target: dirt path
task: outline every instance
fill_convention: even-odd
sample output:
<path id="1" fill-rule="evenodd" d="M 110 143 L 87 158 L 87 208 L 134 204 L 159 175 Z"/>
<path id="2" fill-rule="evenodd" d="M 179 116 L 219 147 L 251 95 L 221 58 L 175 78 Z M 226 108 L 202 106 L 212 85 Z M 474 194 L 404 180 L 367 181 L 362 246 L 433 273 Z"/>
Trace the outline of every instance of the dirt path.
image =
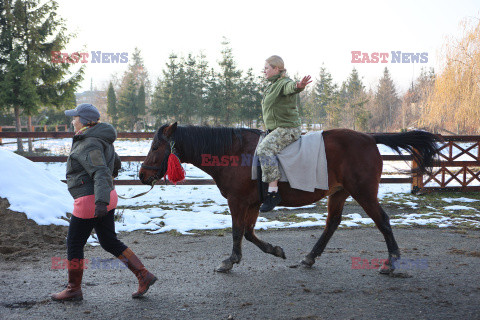
<path id="1" fill-rule="evenodd" d="M 285 249 L 287 261 L 263 253 L 251 243 L 244 242 L 243 261 L 228 274 L 217 274 L 212 270 L 231 252 L 231 233 L 225 235 L 179 236 L 168 234 L 151 235 L 144 232 L 123 233 L 119 237 L 139 255 L 148 268 L 156 274 L 159 280 L 143 299 L 134 300 L 129 297 L 137 282 L 128 270 L 119 269 L 115 259 L 109 262 L 114 269 L 108 269 L 106 262 L 86 270 L 83 283 L 84 301 L 72 303 L 57 303 L 49 300 L 50 293 L 60 290 L 66 281 L 66 270 L 52 270 L 52 257 L 66 257 L 63 247 L 51 248 L 9 261 L 0 260 L 0 319 L 73 319 L 77 318 L 138 319 L 383 319 L 479 319 L 480 309 L 480 255 L 479 248 L 480 230 L 455 231 L 450 229 L 394 228 L 394 232 L 405 260 L 426 261 L 428 265 L 412 265 L 409 270 L 404 270 L 408 277 L 395 277 L 382 276 L 374 269 L 352 269 L 352 256 L 368 259 L 386 258 L 386 247 L 382 235 L 375 228 L 339 229 L 333 237 L 325 252 L 312 269 L 292 268 L 311 248 L 322 231 L 318 229 L 306 229 L 257 232 L 261 238 Z M 92 259 L 110 259 L 109 255 L 99 247 L 87 247 L 86 257 Z"/>

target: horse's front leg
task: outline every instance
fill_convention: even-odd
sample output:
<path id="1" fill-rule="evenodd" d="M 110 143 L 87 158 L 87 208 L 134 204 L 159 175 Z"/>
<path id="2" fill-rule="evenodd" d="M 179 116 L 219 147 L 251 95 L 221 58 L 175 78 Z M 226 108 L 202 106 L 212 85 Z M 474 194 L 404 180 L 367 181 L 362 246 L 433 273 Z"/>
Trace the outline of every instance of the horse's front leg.
<path id="1" fill-rule="evenodd" d="M 248 208 L 246 217 L 246 221 L 245 238 L 260 248 L 263 252 L 268 253 L 281 258 L 286 259 L 284 251 L 280 246 L 275 246 L 258 238 L 255 234 L 254 229 L 259 212 L 259 206 L 258 206 Z"/>
<path id="2" fill-rule="evenodd" d="M 245 233 L 245 216 L 247 209 L 245 205 L 242 201 L 235 199 L 228 199 L 228 204 L 231 212 L 232 220 L 232 229 L 233 245 L 232 252 L 229 258 L 225 259 L 215 270 L 215 271 L 224 273 L 229 271 L 233 268 L 233 264 L 240 262 L 242 257 L 242 250 L 241 246 L 243 237 Z"/>

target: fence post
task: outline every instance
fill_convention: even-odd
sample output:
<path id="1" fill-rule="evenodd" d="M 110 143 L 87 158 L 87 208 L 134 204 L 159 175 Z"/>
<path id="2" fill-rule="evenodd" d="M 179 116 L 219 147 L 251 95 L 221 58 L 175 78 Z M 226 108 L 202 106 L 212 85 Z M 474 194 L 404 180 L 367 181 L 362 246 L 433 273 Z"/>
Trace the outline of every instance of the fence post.
<path id="1" fill-rule="evenodd" d="M 55 132 L 58 132 L 58 125 L 55 125 Z"/>
<path id="2" fill-rule="evenodd" d="M 0 136 L 0 145 L 2 145 L 3 144 L 2 139 Z M 2 126 L 0 126 L 0 132 L 2 132 Z"/>
<path id="3" fill-rule="evenodd" d="M 411 192 L 414 194 L 418 193 L 424 186 L 423 181 L 423 175 L 422 173 L 418 171 L 419 166 L 417 162 L 416 163 L 415 158 L 413 158 L 412 163 L 412 183 Z M 415 148 L 412 152 L 416 152 Z"/>
<path id="4" fill-rule="evenodd" d="M 479 162 L 480 162 L 480 139 L 478 140 L 477 141 L 477 148 L 478 152 L 476 161 Z M 0 128 L 0 133 L 1 131 L 1 126 Z"/>

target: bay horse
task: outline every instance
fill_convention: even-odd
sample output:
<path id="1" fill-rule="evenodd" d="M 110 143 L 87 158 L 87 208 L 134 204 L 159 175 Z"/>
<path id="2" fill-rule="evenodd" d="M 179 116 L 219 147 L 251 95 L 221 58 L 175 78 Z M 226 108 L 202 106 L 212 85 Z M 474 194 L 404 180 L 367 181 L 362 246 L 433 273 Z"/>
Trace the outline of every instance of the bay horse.
<path id="1" fill-rule="evenodd" d="M 279 190 L 282 200 L 279 206 L 296 207 L 308 205 L 328 196 L 327 208 L 328 212 L 325 228 L 319 239 L 300 263 L 309 268 L 315 263 L 315 258 L 321 255 L 334 232 L 340 224 L 344 203 L 350 195 L 356 200 L 384 236 L 388 251 L 388 259 L 380 273 L 392 273 L 395 267 L 393 261 L 400 258 L 400 251 L 393 235 L 388 216 L 379 204 L 377 196 L 382 171 L 383 161 L 376 144 L 385 144 L 401 155 L 401 149 L 409 151 L 418 165 L 417 170 L 422 173 L 431 167 L 438 150 L 436 143 L 439 139 L 436 135 L 423 131 L 415 131 L 393 134 L 367 134 L 345 129 L 334 129 L 323 132 L 328 169 L 328 180 L 329 190 L 318 190 L 307 192 L 291 188 L 288 182 L 278 182 Z M 176 122 L 170 125 L 166 124 L 159 128 L 155 135 L 147 156 L 139 172 L 139 177 L 142 183 L 152 185 L 163 177 L 167 171 L 167 161 L 172 150 L 182 162 L 191 163 L 211 176 L 222 194 L 227 200 L 232 219 L 233 248 L 230 257 L 222 262 L 215 270 L 219 272 L 226 272 L 232 269 L 234 264 L 241 262 L 242 250 L 241 246 L 243 237 L 257 246 L 264 252 L 286 259 L 284 251 L 280 246 L 275 246 L 258 238 L 254 230 L 261 203 L 257 182 L 251 179 L 252 173 L 252 163 L 243 163 L 245 159 L 253 157 L 260 135 L 262 131 L 256 129 L 196 126 L 177 126 Z M 221 159 L 214 165 L 210 162 L 205 161 L 205 155 Z M 236 158 L 237 162 L 225 161 Z"/>

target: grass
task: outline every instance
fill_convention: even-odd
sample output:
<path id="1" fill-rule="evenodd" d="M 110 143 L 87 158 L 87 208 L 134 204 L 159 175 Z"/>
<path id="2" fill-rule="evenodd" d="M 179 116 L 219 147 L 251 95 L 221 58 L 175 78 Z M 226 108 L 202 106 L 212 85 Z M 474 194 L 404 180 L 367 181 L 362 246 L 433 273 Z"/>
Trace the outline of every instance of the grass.
<path id="1" fill-rule="evenodd" d="M 123 210 L 119 210 L 118 207 L 115 211 L 114 217 L 114 221 L 117 222 L 123 223 L 124 221 L 123 212 L 124 214 L 124 208 Z"/>
<path id="2" fill-rule="evenodd" d="M 279 215 L 274 219 L 283 222 L 293 222 L 295 223 L 307 221 L 314 221 L 314 222 L 318 221 L 317 219 L 313 218 L 306 218 L 300 217 L 296 214 L 294 213 L 290 213 L 292 214 L 284 215 Z"/>
<path id="3" fill-rule="evenodd" d="M 175 229 L 171 229 L 173 230 L 170 230 L 164 233 L 167 234 L 174 236 L 183 236 L 183 234 L 179 232 Z"/>
<path id="4" fill-rule="evenodd" d="M 470 202 L 467 204 L 461 200 L 449 202 L 442 200 L 444 198 L 448 198 L 452 199 L 459 198 L 468 198 L 478 200 L 480 200 L 480 193 L 476 192 L 437 192 L 433 193 L 429 193 L 421 195 L 406 195 L 402 197 L 398 197 L 398 195 L 393 195 L 385 196 L 381 202 L 387 208 L 392 208 L 399 209 L 402 207 L 407 207 L 415 212 L 420 214 L 425 213 L 430 213 L 434 211 L 438 212 L 445 216 L 453 217 L 457 217 L 461 214 L 477 214 L 480 210 L 480 203 Z M 458 210 L 452 211 L 444 209 L 446 207 L 452 205 L 466 205 L 474 209 L 468 210 Z M 407 202 L 412 202 L 418 204 L 414 208 L 407 204 Z"/>
<path id="5" fill-rule="evenodd" d="M 159 202 L 155 204 L 139 205 L 129 205 L 119 206 L 116 208 L 124 209 L 128 209 L 137 210 L 142 209 L 159 208 L 163 210 L 175 210 L 175 209 L 187 211 L 192 211 L 191 206 L 195 204 L 196 203 L 190 202 L 192 203 L 174 203 L 176 204 L 166 202 L 164 201 L 159 201 Z"/>
<path id="6" fill-rule="evenodd" d="M 226 234 L 233 232 L 231 231 L 233 230 L 229 227 L 227 228 L 219 229 L 201 230 L 195 229 L 188 231 L 197 235 L 210 235 L 222 237 L 227 235 Z"/>
<path id="7" fill-rule="evenodd" d="M 207 201 L 203 201 L 201 205 L 196 205 L 199 207 L 207 207 L 213 204 L 215 204 L 215 201 L 211 200 L 205 200 Z"/>

